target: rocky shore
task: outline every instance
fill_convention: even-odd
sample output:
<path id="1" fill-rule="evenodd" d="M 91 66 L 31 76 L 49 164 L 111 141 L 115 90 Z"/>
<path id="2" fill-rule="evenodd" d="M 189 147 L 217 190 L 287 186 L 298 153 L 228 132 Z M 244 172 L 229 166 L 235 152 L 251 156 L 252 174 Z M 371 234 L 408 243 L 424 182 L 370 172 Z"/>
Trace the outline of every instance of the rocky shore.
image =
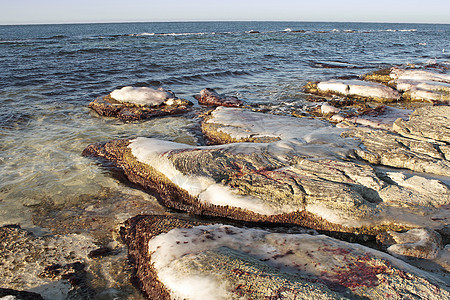
<path id="1" fill-rule="evenodd" d="M 395 298 L 411 297 L 410 291 L 420 289 L 431 299 L 446 299 L 449 286 L 425 271 L 416 269 L 394 257 L 418 265 L 417 260 L 436 265 L 440 276 L 449 271 L 448 226 L 450 163 L 450 110 L 446 98 L 448 77 L 429 72 L 393 69 L 369 73 L 360 80 L 335 80 L 307 84 L 305 91 L 323 97 L 319 112 L 310 111 L 311 117 L 284 116 L 255 112 L 248 108 L 230 108 L 229 102 L 212 90 L 205 89 L 197 98 L 200 104 L 211 104 L 219 106 L 203 116 L 201 127 L 209 145 L 195 146 L 142 137 L 130 140 L 118 140 L 87 146 L 82 155 L 104 158 L 123 171 L 128 180 L 156 195 L 162 205 L 198 216 L 230 219 L 248 224 L 288 224 L 330 233 L 352 234 L 357 239 L 376 240 L 383 253 L 359 245 L 349 244 L 323 236 L 303 236 L 218 225 L 211 221 L 197 223 L 158 216 L 138 217 L 128 221 L 124 236 L 134 262 L 139 285 L 148 297 L 201 299 L 204 295 L 195 292 L 192 281 L 201 277 L 218 298 L 233 299 L 240 297 L 282 299 L 296 296 L 302 298 L 358 298 L 379 299 L 389 295 Z M 430 97 L 410 97 L 407 91 L 426 90 Z M 165 247 L 176 249 L 170 262 L 162 257 Z M 419 105 L 398 105 L 413 100 L 426 101 Z M 411 87 L 405 88 L 401 80 L 415 80 Z M 318 256 L 307 257 L 312 244 Z M 268 243 L 262 241 L 266 235 L 273 236 Z M 251 250 L 260 243 L 260 248 L 270 251 Z M 329 261 L 330 252 L 339 263 Z M 307 260 L 315 266 L 305 268 Z M 391 106 L 373 104 L 377 102 L 386 103 Z M 250 243 L 241 246 L 240 240 Z M 343 275 L 349 282 L 340 281 Z"/>
<path id="2" fill-rule="evenodd" d="M 281 114 L 244 104 L 242 100 L 205 89 L 195 96 L 199 105 L 177 97 L 169 90 L 138 87 L 123 87 L 88 104 L 99 115 L 132 122 L 195 111 L 200 118 L 195 120 L 202 142 L 186 144 L 153 137 L 131 137 L 87 145 L 81 155 L 93 158 L 124 183 L 140 189 L 157 199 L 158 210 L 139 198 L 128 206 L 121 204 L 125 222 L 115 224 L 103 211 L 104 226 L 110 226 L 111 237 L 101 236 L 103 244 L 83 234 L 35 235 L 17 226 L 0 226 L 0 262 L 8 271 L 1 275 L 0 297 L 34 297 L 22 294 L 24 290 L 46 298 L 90 298 L 99 284 L 108 284 L 112 290 L 121 283 L 110 280 L 110 272 L 120 272 L 122 280 L 131 280 L 146 299 L 450 299 L 450 242 L 449 222 L 450 196 L 450 116 L 448 75 L 422 70 L 391 68 L 364 75 L 357 79 L 332 79 L 321 82 L 310 82 L 303 89 L 311 100 L 301 113 Z M 104 257 L 112 256 L 107 264 L 114 266 L 118 260 L 123 264 L 127 253 L 130 270 L 103 269 Z M 63 220 L 64 226 L 89 229 L 89 216 L 82 220 Z M 35 221 L 45 224 L 44 217 Z"/>

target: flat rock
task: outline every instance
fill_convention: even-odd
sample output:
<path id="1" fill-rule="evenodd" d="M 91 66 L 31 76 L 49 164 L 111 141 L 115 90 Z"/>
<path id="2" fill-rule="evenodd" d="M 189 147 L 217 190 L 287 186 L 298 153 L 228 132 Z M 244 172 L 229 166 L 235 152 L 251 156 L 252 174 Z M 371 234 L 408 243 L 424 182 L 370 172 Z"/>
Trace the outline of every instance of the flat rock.
<path id="1" fill-rule="evenodd" d="M 358 151 L 368 151 L 357 146 L 362 142 L 351 138 L 342 138 L 340 135 L 352 133 L 314 119 L 285 117 L 264 114 L 238 109 L 221 107 L 206 122 L 216 126 L 214 130 L 222 132 L 225 140 L 244 141 L 250 137 L 257 139 L 254 143 L 245 142 L 211 146 L 192 146 L 149 138 L 113 141 L 103 144 L 94 144 L 85 149 L 84 155 L 103 157 L 113 162 L 122 169 L 130 180 L 157 194 L 164 205 L 197 214 L 227 217 L 244 221 L 293 223 L 316 229 L 351 232 L 376 232 L 385 230 L 427 226 L 437 228 L 444 227 L 446 220 L 435 216 L 442 213 L 442 207 L 450 204 L 450 189 L 442 182 L 417 175 L 411 177 L 398 172 L 380 172 L 368 165 L 349 160 Z"/>
<path id="2" fill-rule="evenodd" d="M 322 235 L 276 233 L 258 229 L 244 229 L 228 225 L 197 223 L 161 216 L 140 216 L 128 220 L 122 235 L 129 248 L 130 261 L 134 264 L 139 285 L 149 299 L 240 299 L 244 298 L 259 299 L 379 299 L 387 297 L 398 299 L 424 298 L 431 299 L 449 299 L 450 292 L 443 282 L 428 273 L 415 268 L 387 254 L 356 244 L 344 242 Z"/>
<path id="3" fill-rule="evenodd" d="M 441 142 L 450 143 L 450 106 L 433 106 L 429 107 L 425 107 L 417 109 L 410 115 L 409 120 L 398 119 L 393 125 L 393 130 L 404 136 L 420 139 L 439 141 Z"/>
<path id="4" fill-rule="evenodd" d="M 201 90 L 199 95 L 193 96 L 198 100 L 199 104 L 206 105 L 216 106 L 237 107 L 242 106 L 243 102 L 237 98 L 232 96 L 228 96 L 221 94 L 217 93 L 214 89 L 208 88 L 204 88 L 206 89 Z"/>
<path id="5" fill-rule="evenodd" d="M 365 99 L 380 102 L 391 102 L 399 100 L 401 96 L 397 91 L 380 83 L 360 80 L 330 80 L 317 83 L 318 84 L 308 84 L 305 88 L 306 91 L 312 93 L 326 96 L 329 95 L 338 95 Z"/>
<path id="6" fill-rule="evenodd" d="M 161 88 L 157 90 L 146 88 L 125 87 L 114 91 L 108 95 L 96 99 L 89 104 L 89 107 L 94 110 L 100 115 L 110 117 L 115 117 L 125 121 L 130 121 L 141 120 L 170 115 L 175 115 L 187 112 L 192 104 L 190 101 L 178 98 L 171 92 Z"/>

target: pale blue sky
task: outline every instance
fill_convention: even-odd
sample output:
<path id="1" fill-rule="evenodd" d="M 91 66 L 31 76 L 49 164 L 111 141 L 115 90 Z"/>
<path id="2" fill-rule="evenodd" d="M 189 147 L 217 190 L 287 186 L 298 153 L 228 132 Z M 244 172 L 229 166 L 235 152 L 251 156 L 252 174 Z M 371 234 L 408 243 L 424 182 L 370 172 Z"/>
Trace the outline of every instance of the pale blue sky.
<path id="1" fill-rule="evenodd" d="M 450 0 L 445 0 L 388 0 L 375 0 L 371 1 L 355 0 L 315 0 L 311 1 L 297 0 L 222 0 L 218 1 L 212 0 L 109 0 L 0 0 L 0 24 L 60 23 L 97 22 L 167 21 L 224 20 L 263 20 L 296 21 L 338 21 L 371 22 L 450 23 Z"/>

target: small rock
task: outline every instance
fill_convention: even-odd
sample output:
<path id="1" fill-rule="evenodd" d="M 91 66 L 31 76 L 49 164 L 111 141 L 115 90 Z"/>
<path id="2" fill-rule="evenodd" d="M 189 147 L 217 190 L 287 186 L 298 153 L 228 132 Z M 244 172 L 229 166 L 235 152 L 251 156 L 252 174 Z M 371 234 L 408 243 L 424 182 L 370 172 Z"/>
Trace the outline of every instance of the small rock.
<path id="1" fill-rule="evenodd" d="M 193 96 L 198 100 L 199 104 L 206 105 L 216 106 L 237 107 L 242 106 L 243 102 L 237 98 L 232 96 L 227 96 L 220 94 L 218 94 L 215 90 L 208 88 L 204 88 L 206 89 L 201 90 L 200 95 Z"/>
<path id="2" fill-rule="evenodd" d="M 95 111 L 100 115 L 110 117 L 115 117 L 125 121 L 143 120 L 158 117 L 170 115 L 175 115 L 187 112 L 192 104 L 191 102 L 183 99 L 176 98 L 173 93 L 162 89 L 155 90 L 150 88 L 143 88 L 125 87 L 121 89 L 113 91 L 112 93 L 104 97 L 97 98 L 89 104 L 89 107 Z"/>

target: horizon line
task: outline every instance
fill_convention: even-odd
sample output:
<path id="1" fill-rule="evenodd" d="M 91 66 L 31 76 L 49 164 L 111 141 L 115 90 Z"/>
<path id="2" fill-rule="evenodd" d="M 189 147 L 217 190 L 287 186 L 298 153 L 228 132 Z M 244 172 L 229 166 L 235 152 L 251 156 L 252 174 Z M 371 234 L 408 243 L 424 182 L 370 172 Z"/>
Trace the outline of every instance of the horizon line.
<path id="1" fill-rule="evenodd" d="M 231 23 L 236 22 L 286 22 L 309 23 L 361 23 L 384 24 L 398 24 L 437 25 L 450 25 L 450 23 L 444 23 L 436 22 L 438 23 L 428 22 L 405 22 L 383 21 L 324 21 L 310 20 L 306 21 L 292 20 L 155 20 L 151 21 L 81 21 L 65 22 L 61 23 L 57 22 L 51 22 L 47 23 L 43 22 L 18 23 L 0 23 L 0 26 L 18 26 L 41 25 L 77 25 L 100 24 L 120 24 L 143 23 L 178 23 L 213 22 L 227 22 Z"/>

